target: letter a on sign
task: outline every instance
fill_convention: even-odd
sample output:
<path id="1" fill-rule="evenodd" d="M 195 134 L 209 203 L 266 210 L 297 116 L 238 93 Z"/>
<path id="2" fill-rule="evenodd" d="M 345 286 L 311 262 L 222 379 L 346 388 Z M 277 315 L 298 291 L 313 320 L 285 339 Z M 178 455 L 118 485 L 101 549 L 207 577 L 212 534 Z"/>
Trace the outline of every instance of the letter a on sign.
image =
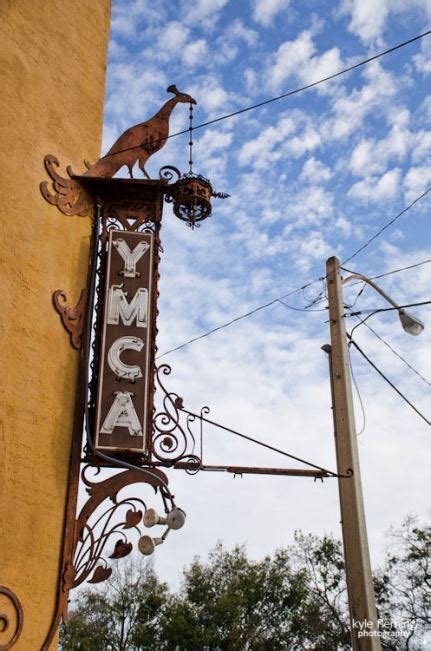
<path id="1" fill-rule="evenodd" d="M 112 434 L 116 427 L 127 427 L 131 436 L 142 436 L 142 428 L 131 399 L 133 394 L 126 391 L 117 393 L 106 418 L 100 431 L 103 433 Z"/>
<path id="2" fill-rule="evenodd" d="M 151 414 L 150 396 L 151 384 L 150 371 L 154 345 L 152 329 L 153 291 L 152 283 L 154 271 L 153 235 L 149 233 L 110 230 L 106 270 L 106 284 L 99 373 L 95 444 L 96 449 L 112 452 L 132 452 L 142 454 L 147 448 L 151 434 Z"/>

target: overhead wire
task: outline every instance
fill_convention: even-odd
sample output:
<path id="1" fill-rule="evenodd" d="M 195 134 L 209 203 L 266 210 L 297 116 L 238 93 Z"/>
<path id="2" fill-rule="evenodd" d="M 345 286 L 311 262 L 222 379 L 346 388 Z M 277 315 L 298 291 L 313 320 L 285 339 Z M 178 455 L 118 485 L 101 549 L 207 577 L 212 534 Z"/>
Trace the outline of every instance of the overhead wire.
<path id="1" fill-rule="evenodd" d="M 345 312 L 344 317 L 349 316 L 354 316 L 371 313 L 374 315 L 375 314 L 391 311 L 403 309 L 411 307 L 415 307 L 420 306 L 427 305 L 431 304 L 431 301 L 423 301 L 402 305 L 396 307 L 384 308 L 380 308 L 368 309 L 346 313 Z"/>
<path id="2" fill-rule="evenodd" d="M 354 339 L 353 340 L 349 334 L 347 334 L 351 344 L 355 347 L 362 356 L 369 364 L 391 387 L 417 414 L 422 419 L 429 425 L 431 425 L 431 421 L 411 402 L 391 380 L 385 375 L 361 348 Z"/>
<path id="3" fill-rule="evenodd" d="M 431 382 L 428 380 L 416 369 L 397 351 L 380 335 L 369 325 L 366 322 L 367 318 L 361 321 L 363 322 L 354 327 L 356 328 L 360 325 L 365 325 L 366 328 L 379 340 L 401 361 L 413 372 L 425 383 L 429 386 L 431 386 Z"/>
<path id="4" fill-rule="evenodd" d="M 388 228 L 403 215 L 409 211 L 413 206 L 426 196 L 428 195 L 431 190 L 431 187 L 428 187 L 422 194 L 417 197 L 407 206 L 388 222 L 382 226 L 379 230 L 353 253 L 348 257 L 342 261 L 341 265 L 344 265 L 355 257 L 372 243 L 376 239 Z"/>
<path id="5" fill-rule="evenodd" d="M 364 405 L 362 397 L 359 388 L 353 368 L 350 352 L 350 346 L 348 349 L 348 357 L 351 375 L 352 379 L 358 398 L 361 409 L 363 421 L 362 426 L 360 431 L 355 433 L 359 437 L 365 431 L 366 425 L 366 414 Z"/>
<path id="6" fill-rule="evenodd" d="M 305 308 L 297 308 L 284 302 L 283 299 L 307 288 L 318 282 L 324 281 L 326 277 L 322 277 L 313 280 L 295 289 L 280 297 L 274 299 L 234 318 L 199 335 L 190 339 L 185 342 L 158 355 L 155 359 L 159 359 L 167 355 L 182 349 L 195 342 L 207 337 L 259 312 L 277 303 L 279 303 L 286 307 L 295 311 L 308 312 L 326 312 L 328 308 L 310 309 L 306 306 Z M 356 316 L 367 313 L 371 316 L 380 312 L 390 311 L 404 308 L 431 304 L 431 300 L 399 306 L 399 308 L 379 308 L 371 310 L 362 310 L 344 314 L 344 317 Z M 404 268 L 388 272 L 379 276 L 374 276 L 374 278 L 379 277 L 404 270 Z M 411 265 L 405 269 L 424 264 L 429 261 L 425 261 L 416 265 Z M 319 302 L 316 300 L 309 305 Z M 351 306 L 346 306 L 348 310 Z M 318 300 L 320 301 L 320 292 Z"/>
<path id="7" fill-rule="evenodd" d="M 378 279 L 397 273 L 414 268 L 427 264 L 431 263 L 431 259 L 428 259 L 421 262 L 399 268 L 380 274 L 372 276 L 369 276 L 369 279 L 372 280 Z M 349 273 L 354 274 L 358 272 L 347 268 L 340 264 L 340 268 Z M 359 280 L 358 283 L 364 282 Z"/>
<path id="8" fill-rule="evenodd" d="M 431 29 L 425 32 L 392 47 L 384 51 L 360 61 L 360 62 L 311 83 L 263 101 L 207 121 L 193 127 L 182 130 L 170 135 L 165 138 L 159 138 L 145 143 L 146 147 L 157 144 L 163 141 L 182 135 L 191 133 L 191 132 L 239 115 L 302 92 L 341 76 L 381 58 L 421 39 L 431 34 Z M 129 151 L 142 148 L 143 145 L 137 145 L 132 147 L 122 149 L 112 153 L 108 153 L 101 157 L 102 159 Z"/>
<path id="9" fill-rule="evenodd" d="M 202 334 L 190 339 L 182 344 L 162 353 L 155 358 L 160 360 L 160 358 L 184 348 L 190 344 L 209 336 L 216 332 L 220 331 L 241 320 L 249 317 L 260 311 L 265 309 L 277 303 L 277 302 L 281 303 L 283 298 L 286 298 L 320 281 L 320 278 L 311 281 L 295 289 L 294 289 L 280 297 L 276 298 L 249 311 L 234 318 L 229 321 L 203 333 Z M 284 303 L 283 306 L 293 309 L 299 310 L 299 308 L 294 308 Z M 307 312 L 311 310 L 303 309 Z"/>

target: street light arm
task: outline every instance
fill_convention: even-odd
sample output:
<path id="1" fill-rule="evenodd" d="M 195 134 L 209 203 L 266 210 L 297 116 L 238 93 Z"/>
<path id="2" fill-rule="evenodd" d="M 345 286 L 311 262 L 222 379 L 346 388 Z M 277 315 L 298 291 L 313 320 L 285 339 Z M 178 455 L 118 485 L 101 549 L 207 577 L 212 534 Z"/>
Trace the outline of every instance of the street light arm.
<path id="1" fill-rule="evenodd" d="M 375 283 L 370 279 L 363 275 L 358 273 L 356 273 L 349 276 L 342 280 L 342 285 L 346 284 L 352 280 L 357 279 L 361 280 L 366 283 L 370 285 L 374 289 L 394 307 L 397 309 L 400 309 L 400 306 L 390 297 Z"/>
<path id="2" fill-rule="evenodd" d="M 408 334 L 415 336 L 420 335 L 424 328 L 424 325 L 421 320 L 406 311 L 402 308 L 375 283 L 370 279 L 359 273 L 354 273 L 341 281 L 341 286 L 355 279 L 361 280 L 369 285 L 378 293 L 390 304 L 396 309 L 398 310 L 399 317 L 403 328 Z"/>

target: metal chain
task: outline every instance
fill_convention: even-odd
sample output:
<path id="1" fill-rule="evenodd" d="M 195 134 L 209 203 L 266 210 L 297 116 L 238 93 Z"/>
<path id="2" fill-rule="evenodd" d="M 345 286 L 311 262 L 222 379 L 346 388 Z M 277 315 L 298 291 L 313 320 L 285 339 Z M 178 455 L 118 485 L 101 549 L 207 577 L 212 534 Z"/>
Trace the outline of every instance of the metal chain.
<path id="1" fill-rule="evenodd" d="M 193 130 L 193 107 L 192 103 L 190 103 L 189 108 L 189 173 L 192 174 L 193 172 L 192 165 L 193 167 L 193 158 L 192 154 L 193 142 L 192 136 Z"/>

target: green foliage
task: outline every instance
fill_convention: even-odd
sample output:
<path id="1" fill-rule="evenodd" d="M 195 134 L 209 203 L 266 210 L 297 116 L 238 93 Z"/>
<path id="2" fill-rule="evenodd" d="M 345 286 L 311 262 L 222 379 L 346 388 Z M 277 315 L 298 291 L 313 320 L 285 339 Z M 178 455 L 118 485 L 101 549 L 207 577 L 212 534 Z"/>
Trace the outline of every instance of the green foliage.
<path id="1" fill-rule="evenodd" d="M 160 582 L 150 566 L 141 562 L 120 563 L 103 592 L 82 592 L 61 635 L 61 650 L 66 651 L 144 651 L 148 650 L 185 651 L 231 651 L 299 650 L 332 651 L 351 648 L 348 624 L 348 612 L 341 543 L 331 536 L 317 537 L 296 532 L 294 544 L 261 561 L 249 560 L 243 547 L 226 550 L 218 543 L 205 562 L 196 558 L 184 572 L 183 585 L 178 593 L 171 593 L 165 584 Z M 421 649 L 419 639 L 431 626 L 430 556 L 431 529 L 418 527 L 409 519 L 399 531 L 391 532 L 394 544 L 383 568 L 374 579 L 380 618 L 390 625 L 383 639 L 385 649 Z M 408 630 L 412 633 L 408 636 L 391 636 L 392 631 Z"/>
<path id="2" fill-rule="evenodd" d="M 427 526 L 422 527 L 416 526 L 415 518 L 407 517 L 399 530 L 391 530 L 392 543 L 383 569 L 379 571 L 376 580 L 376 591 L 381 620 L 385 622 L 383 639 L 389 649 L 425 649 L 420 640 L 431 631 L 431 527 Z"/>
<path id="3" fill-rule="evenodd" d="M 67 625 L 62 627 L 60 638 L 62 651 L 126 651 L 137 649 L 144 651 L 156 648 L 153 641 L 157 639 L 160 611 L 167 599 L 167 585 L 159 581 L 150 565 L 141 561 L 119 563 L 115 568 L 109 582 L 102 591 L 84 591 L 79 595 L 76 606 L 72 611 Z"/>

